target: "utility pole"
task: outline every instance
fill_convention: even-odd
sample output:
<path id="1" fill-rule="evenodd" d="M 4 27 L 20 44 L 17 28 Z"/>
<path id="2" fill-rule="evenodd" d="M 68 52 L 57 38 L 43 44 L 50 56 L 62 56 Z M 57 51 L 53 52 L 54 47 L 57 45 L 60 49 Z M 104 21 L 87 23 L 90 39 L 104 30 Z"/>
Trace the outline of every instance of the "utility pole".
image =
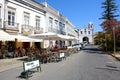
<path id="1" fill-rule="evenodd" d="M 106 37 L 107 32 L 105 31 L 104 31 L 105 43 L 105 51 L 107 51 L 107 35 Z"/>
<path id="2" fill-rule="evenodd" d="M 115 57 L 116 48 L 116 44 L 115 33 L 115 27 L 113 27 L 113 33 L 114 45 L 114 55 Z"/>

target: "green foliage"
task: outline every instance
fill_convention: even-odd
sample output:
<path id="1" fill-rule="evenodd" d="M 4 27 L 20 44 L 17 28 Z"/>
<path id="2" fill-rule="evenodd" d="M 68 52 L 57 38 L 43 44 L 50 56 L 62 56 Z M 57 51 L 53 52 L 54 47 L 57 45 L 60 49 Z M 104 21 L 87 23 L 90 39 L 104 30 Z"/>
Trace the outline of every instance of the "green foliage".
<path id="1" fill-rule="evenodd" d="M 95 37 L 94 39 L 94 43 L 97 45 L 103 45 L 105 41 L 105 37 L 103 32 L 98 32 Z"/>
<path id="2" fill-rule="evenodd" d="M 115 19 L 113 18 L 120 16 L 116 14 L 116 13 L 118 6 L 116 6 L 115 0 L 104 0 L 106 1 L 102 3 L 103 13 L 102 12 L 102 17 L 99 19 L 110 20 Z"/>
<path id="3" fill-rule="evenodd" d="M 107 49 L 105 50 L 112 51 L 113 51 L 114 40 L 113 35 L 114 37 L 113 32 L 114 31 L 116 35 L 116 30 L 112 30 L 115 29 L 112 27 L 117 27 L 115 26 L 119 23 L 118 22 L 116 18 L 116 17 L 120 16 L 116 14 L 116 13 L 118 9 L 117 10 L 118 6 L 116 4 L 115 0 L 106 0 L 102 3 L 102 7 L 100 7 L 104 9 L 103 10 L 102 16 L 103 17 L 99 18 L 104 20 L 101 25 L 103 29 L 105 32 L 105 45 L 101 45 L 104 46 L 102 47 Z M 116 47 L 120 47 L 120 46 L 116 44 Z M 117 44 L 117 40 L 119 42 L 117 39 L 116 42 Z"/>

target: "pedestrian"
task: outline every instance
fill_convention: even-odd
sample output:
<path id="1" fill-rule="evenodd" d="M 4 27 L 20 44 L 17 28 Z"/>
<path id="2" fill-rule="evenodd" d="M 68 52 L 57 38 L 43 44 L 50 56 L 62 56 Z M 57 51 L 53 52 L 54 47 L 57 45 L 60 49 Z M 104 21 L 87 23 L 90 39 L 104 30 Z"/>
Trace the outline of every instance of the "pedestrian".
<path id="1" fill-rule="evenodd" d="M 21 52 L 22 57 L 25 56 L 26 52 L 25 48 L 23 46 Z"/>

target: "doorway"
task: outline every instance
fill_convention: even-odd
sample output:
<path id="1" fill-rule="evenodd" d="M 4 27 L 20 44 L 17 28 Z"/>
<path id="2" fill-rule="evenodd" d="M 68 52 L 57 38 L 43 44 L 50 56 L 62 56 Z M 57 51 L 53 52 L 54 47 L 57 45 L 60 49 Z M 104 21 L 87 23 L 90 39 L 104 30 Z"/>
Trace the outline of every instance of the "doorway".
<path id="1" fill-rule="evenodd" d="M 87 37 L 83 37 L 83 42 L 89 42 L 89 38 Z"/>

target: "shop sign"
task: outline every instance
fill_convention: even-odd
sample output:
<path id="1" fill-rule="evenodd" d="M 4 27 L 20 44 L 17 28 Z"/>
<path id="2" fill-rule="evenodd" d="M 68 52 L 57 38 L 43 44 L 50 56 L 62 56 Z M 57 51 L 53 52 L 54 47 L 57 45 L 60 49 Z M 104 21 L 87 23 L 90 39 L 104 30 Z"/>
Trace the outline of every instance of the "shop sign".
<path id="1" fill-rule="evenodd" d="M 63 53 L 61 53 L 59 54 L 60 58 L 66 57 L 65 56 L 65 54 Z"/>
<path id="2" fill-rule="evenodd" d="M 34 60 L 36 61 L 24 62 L 23 63 L 24 71 L 26 71 L 36 68 L 40 66 L 39 61 L 40 60 Z"/>

